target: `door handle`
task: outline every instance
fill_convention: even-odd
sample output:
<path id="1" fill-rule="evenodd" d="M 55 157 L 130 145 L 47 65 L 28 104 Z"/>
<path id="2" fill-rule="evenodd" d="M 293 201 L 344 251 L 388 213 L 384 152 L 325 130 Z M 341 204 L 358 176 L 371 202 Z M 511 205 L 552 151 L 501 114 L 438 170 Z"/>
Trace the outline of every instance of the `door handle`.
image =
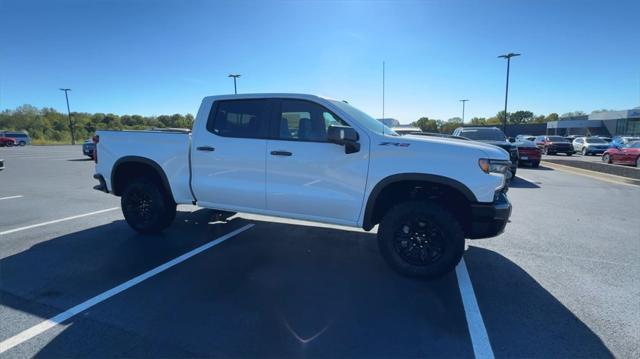
<path id="1" fill-rule="evenodd" d="M 271 155 L 278 156 L 292 156 L 292 153 L 287 151 L 271 151 Z"/>
<path id="2" fill-rule="evenodd" d="M 214 147 L 208 146 L 200 146 L 196 148 L 199 151 L 205 151 L 212 152 L 216 149 Z"/>

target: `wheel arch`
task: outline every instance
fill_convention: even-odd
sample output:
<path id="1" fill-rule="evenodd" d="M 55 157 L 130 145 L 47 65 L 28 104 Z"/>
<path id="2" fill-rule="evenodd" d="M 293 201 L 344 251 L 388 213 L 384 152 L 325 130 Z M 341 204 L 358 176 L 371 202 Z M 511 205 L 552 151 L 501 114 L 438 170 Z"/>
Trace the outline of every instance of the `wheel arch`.
<path id="1" fill-rule="evenodd" d="M 383 179 L 376 184 L 368 196 L 364 212 L 362 228 L 368 231 L 380 222 L 385 210 L 389 208 L 390 204 L 386 203 L 388 200 L 389 191 L 393 191 L 394 188 L 407 186 L 415 188 L 416 185 L 423 186 L 429 186 L 429 190 L 425 193 L 431 193 L 430 190 L 445 190 L 455 194 L 468 203 L 472 203 L 477 202 L 477 199 L 471 190 L 464 184 L 456 180 L 446 177 L 432 174 L 412 173 L 404 173 L 389 176 Z M 391 202 L 396 203 L 410 198 L 401 198 Z"/>
<path id="2" fill-rule="evenodd" d="M 126 179 L 131 178 L 131 176 L 147 176 L 158 181 L 158 182 L 165 190 L 171 199 L 173 199 L 173 192 L 171 191 L 171 187 L 164 171 L 158 163 L 148 158 L 139 156 L 126 156 L 117 160 L 112 167 L 110 181 L 111 179 L 111 185 L 112 193 L 117 196 L 121 195 L 126 183 Z"/>

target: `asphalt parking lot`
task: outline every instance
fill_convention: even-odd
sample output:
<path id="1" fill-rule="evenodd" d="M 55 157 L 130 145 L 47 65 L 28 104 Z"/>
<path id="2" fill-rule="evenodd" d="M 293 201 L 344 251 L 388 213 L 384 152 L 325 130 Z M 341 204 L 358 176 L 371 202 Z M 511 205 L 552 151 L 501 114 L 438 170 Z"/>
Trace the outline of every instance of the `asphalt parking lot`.
<path id="1" fill-rule="evenodd" d="M 183 205 L 172 227 L 159 236 L 142 236 L 129 229 L 119 210 L 119 199 L 93 190 L 93 162 L 82 157 L 79 146 L 0 148 L 7 167 L 0 174 L 0 357 L 206 357 L 468 357 L 491 352 L 497 357 L 640 357 L 640 326 L 640 187 L 607 182 L 547 168 L 521 168 L 508 193 L 514 207 L 511 222 L 500 237 L 468 242 L 464 267 L 439 280 L 424 281 L 400 277 L 389 269 L 378 253 L 375 233 L 311 223 L 240 214 L 223 221 L 214 219 L 210 210 Z M 59 324 L 47 321 L 93 298 L 93 302 L 75 309 Z M 478 313 L 469 304 L 470 299 L 477 303 Z"/>

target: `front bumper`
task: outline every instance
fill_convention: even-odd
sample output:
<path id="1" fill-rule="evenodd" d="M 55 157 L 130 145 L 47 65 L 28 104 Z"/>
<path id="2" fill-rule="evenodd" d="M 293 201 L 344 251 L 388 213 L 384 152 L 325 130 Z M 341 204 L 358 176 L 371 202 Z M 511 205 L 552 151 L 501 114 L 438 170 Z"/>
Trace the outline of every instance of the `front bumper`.
<path id="1" fill-rule="evenodd" d="M 503 232 L 511 214 L 512 206 L 504 192 L 497 192 L 493 203 L 476 203 L 471 205 L 471 221 L 467 236 L 469 239 L 476 239 L 493 237 Z"/>

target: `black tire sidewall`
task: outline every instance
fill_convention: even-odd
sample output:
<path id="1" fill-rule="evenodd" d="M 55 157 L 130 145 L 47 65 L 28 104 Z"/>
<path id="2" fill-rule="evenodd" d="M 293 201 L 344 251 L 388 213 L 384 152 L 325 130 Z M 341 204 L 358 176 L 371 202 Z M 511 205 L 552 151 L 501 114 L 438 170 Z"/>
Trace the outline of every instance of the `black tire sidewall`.
<path id="1" fill-rule="evenodd" d="M 139 178 L 131 181 L 125 188 L 121 197 L 121 208 L 126 221 L 135 230 L 142 233 L 157 233 L 169 226 L 175 217 L 176 205 L 170 197 L 165 192 L 161 185 L 152 180 L 145 178 Z M 129 197 L 133 191 L 141 191 L 150 196 L 152 203 L 151 207 L 152 217 L 149 221 L 144 222 L 139 220 L 135 213 L 129 212 L 127 206 L 127 202 Z"/>
<path id="2" fill-rule="evenodd" d="M 390 209 L 384 217 L 378 228 L 378 246 L 383 257 L 392 268 L 403 275 L 414 277 L 431 278 L 437 277 L 453 270 L 464 254 L 465 236 L 459 223 L 448 211 L 437 204 L 425 201 L 409 201 L 397 205 Z M 433 264 L 422 266 L 414 265 L 405 261 L 396 251 L 393 243 L 396 231 L 406 217 L 413 215 L 423 215 L 433 220 L 443 233 L 446 243 L 443 257 Z"/>

